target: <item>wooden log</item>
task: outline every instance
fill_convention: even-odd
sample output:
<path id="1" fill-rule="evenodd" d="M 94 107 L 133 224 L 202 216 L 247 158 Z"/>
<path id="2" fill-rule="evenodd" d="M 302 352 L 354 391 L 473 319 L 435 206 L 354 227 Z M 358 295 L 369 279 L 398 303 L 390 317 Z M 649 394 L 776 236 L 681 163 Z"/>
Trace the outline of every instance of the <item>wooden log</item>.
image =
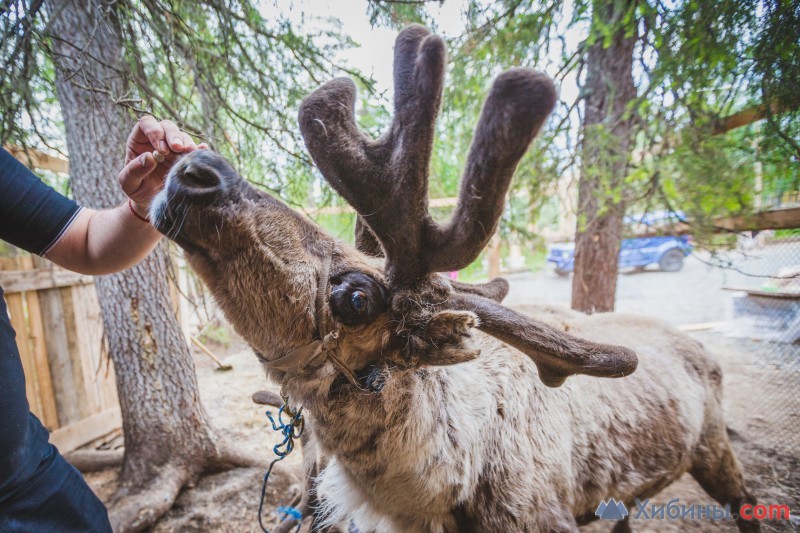
<path id="1" fill-rule="evenodd" d="M 33 148 L 26 149 L 16 145 L 9 144 L 4 146 L 13 156 L 25 165 L 32 169 L 39 169 L 48 170 L 59 173 L 69 174 L 69 161 L 65 158 L 52 156 Z"/>
<path id="2" fill-rule="evenodd" d="M 789 208 L 764 211 L 747 216 L 727 217 L 719 217 L 712 221 L 714 233 L 734 233 L 748 231 L 756 231 L 800 228 L 800 207 Z M 674 225 L 639 228 L 633 229 L 633 236 L 638 237 L 665 235 L 683 235 L 692 233 L 693 227 L 689 224 L 679 222 Z"/>
<path id="3" fill-rule="evenodd" d="M 57 429 L 50 434 L 50 442 L 58 447 L 62 454 L 72 451 L 121 427 L 122 420 L 119 408 L 112 408 L 85 418 L 73 424 Z"/>
<path id="4" fill-rule="evenodd" d="M 778 115 L 788 111 L 792 111 L 797 109 L 797 104 L 789 106 L 783 106 L 774 102 L 769 104 L 761 104 L 750 107 L 717 120 L 714 126 L 712 135 L 720 135 L 730 131 L 765 119 L 770 115 Z"/>
<path id="5" fill-rule="evenodd" d="M 677 326 L 677 329 L 687 332 L 698 331 L 702 331 L 714 329 L 719 328 L 725 326 L 726 322 L 722 321 L 717 321 L 713 322 L 697 323 L 690 324 L 686 324 Z"/>
<path id="6" fill-rule="evenodd" d="M 722 288 L 727 291 L 738 292 L 744 292 L 750 296 L 753 296 L 787 300 L 800 300 L 800 292 L 794 292 L 775 290 L 767 290 L 743 287 L 726 286 Z"/>
<path id="7" fill-rule="evenodd" d="M 115 450 L 75 450 L 66 454 L 65 459 L 76 468 L 83 473 L 93 472 L 106 469 L 120 466 L 124 458 L 124 449 L 117 449 Z"/>
<path id="8" fill-rule="evenodd" d="M 765 211 L 749 216 L 719 218 L 714 220 L 714 225 L 717 229 L 737 232 L 742 231 L 777 229 L 790 229 L 800 227 L 800 207 L 780 209 Z"/>

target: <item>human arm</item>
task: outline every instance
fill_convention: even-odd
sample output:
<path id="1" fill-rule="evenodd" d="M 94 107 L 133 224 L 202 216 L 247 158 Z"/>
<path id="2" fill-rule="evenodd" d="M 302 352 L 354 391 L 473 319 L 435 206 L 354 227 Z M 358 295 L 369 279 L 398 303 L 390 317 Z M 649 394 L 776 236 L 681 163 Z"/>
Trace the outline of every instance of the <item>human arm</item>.
<path id="1" fill-rule="evenodd" d="M 189 135 L 181 131 L 170 121 L 156 121 L 153 117 L 145 116 L 137 122 L 127 141 L 125 165 L 118 178 L 121 187 L 131 201 L 110 209 L 103 210 L 81 209 L 64 233 L 45 254 L 48 259 L 65 268 L 81 273 L 95 275 L 107 274 L 125 269 L 136 264 L 149 254 L 162 237 L 145 219 L 152 198 L 160 191 L 169 168 L 181 155 L 197 148 Z M 155 150 L 165 156 L 163 161 L 157 162 L 153 154 Z"/>

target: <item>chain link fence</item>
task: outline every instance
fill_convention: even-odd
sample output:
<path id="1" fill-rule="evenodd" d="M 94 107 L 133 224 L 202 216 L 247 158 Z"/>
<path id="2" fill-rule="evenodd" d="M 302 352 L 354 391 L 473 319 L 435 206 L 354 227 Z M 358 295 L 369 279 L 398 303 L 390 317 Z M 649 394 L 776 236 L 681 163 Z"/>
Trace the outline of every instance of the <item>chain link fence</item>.
<path id="1" fill-rule="evenodd" d="M 798 480 L 781 468 L 800 459 L 800 229 L 756 232 L 740 235 L 735 249 L 713 254 L 696 253 L 694 258 L 722 271 L 728 303 L 724 325 L 715 332 L 696 335 L 720 358 L 727 373 L 725 390 L 729 424 L 732 430 L 746 441 L 748 453 L 753 452 L 753 462 L 768 457 L 771 462 L 765 485 L 773 488 L 786 486 L 796 496 Z"/>
<path id="2" fill-rule="evenodd" d="M 788 504 L 794 515 L 800 502 L 800 230 L 746 232 L 726 240 L 728 247 L 711 252 L 696 247 L 677 271 L 663 270 L 656 260 L 644 267 L 623 267 L 617 279 L 616 310 L 622 313 L 653 317 L 672 324 L 703 344 L 708 353 L 720 363 L 723 373 L 723 406 L 732 441 L 750 487 L 761 502 Z M 558 262 L 541 271 L 510 276 L 512 288 L 508 298 L 510 304 L 538 303 L 569 307 L 573 278 L 556 273 Z M 693 503 L 708 503 L 708 496 L 688 476 L 664 494 L 660 504 L 676 497 Z M 733 524 L 715 524 L 698 521 L 676 523 L 672 529 L 661 526 L 638 528 L 646 531 L 731 531 Z M 793 531 L 800 527 L 800 519 L 793 522 L 772 522 L 765 525 L 765 531 Z M 564 251 L 555 244 L 550 251 Z"/>
<path id="3" fill-rule="evenodd" d="M 779 230 L 740 235 L 735 249 L 709 255 L 698 253 L 696 257 L 707 264 L 726 271 L 725 289 L 730 291 L 730 305 L 726 329 L 728 334 L 738 337 L 793 344 L 800 342 L 800 230 Z"/>

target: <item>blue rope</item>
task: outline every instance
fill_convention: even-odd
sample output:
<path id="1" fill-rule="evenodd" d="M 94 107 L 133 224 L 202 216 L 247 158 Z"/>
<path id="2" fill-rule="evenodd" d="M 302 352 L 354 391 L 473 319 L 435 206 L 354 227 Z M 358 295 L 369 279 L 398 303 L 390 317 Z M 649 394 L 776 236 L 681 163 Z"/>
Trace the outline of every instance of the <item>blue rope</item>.
<path id="1" fill-rule="evenodd" d="M 293 519 L 298 521 L 302 520 L 302 513 L 297 508 L 289 506 L 281 506 L 277 508 L 276 512 L 283 514 L 282 521 L 289 517 Z"/>
<path id="2" fill-rule="evenodd" d="M 283 434 L 283 440 L 272 448 L 276 457 L 270 464 L 263 479 L 258 514 L 259 525 L 264 533 L 269 533 L 262 521 L 263 508 L 267 485 L 272 470 L 275 464 L 282 460 L 294 450 L 294 440 L 302 436 L 304 429 L 304 419 L 302 415 L 302 406 L 297 412 L 293 412 L 288 405 L 288 399 L 284 396 L 284 403 L 279 409 L 276 422 L 270 411 L 266 411 L 266 415 L 270 421 L 272 429 Z M 297 530 L 299 530 L 302 522 L 302 514 L 295 507 L 281 506 L 276 511 L 282 514 L 282 521 L 290 517 L 298 521 Z M 287 422 L 283 418 L 284 413 L 288 418 Z"/>

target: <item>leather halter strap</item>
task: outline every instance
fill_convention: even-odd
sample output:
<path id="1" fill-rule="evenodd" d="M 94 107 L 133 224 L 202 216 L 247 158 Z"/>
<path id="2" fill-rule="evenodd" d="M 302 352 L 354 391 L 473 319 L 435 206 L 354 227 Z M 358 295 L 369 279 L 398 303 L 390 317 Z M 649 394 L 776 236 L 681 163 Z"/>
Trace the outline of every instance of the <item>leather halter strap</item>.
<path id="1" fill-rule="evenodd" d="M 338 349 L 338 330 L 328 331 L 325 315 L 326 304 L 332 258 L 332 252 L 325 254 L 322 267 L 319 273 L 316 301 L 315 317 L 317 330 L 317 337 L 309 343 L 292 350 L 282 357 L 272 361 L 264 361 L 264 366 L 269 370 L 276 370 L 291 374 L 306 369 L 321 367 L 328 358 L 350 382 L 358 388 L 362 388 L 353 372 L 340 360 L 336 353 Z"/>

